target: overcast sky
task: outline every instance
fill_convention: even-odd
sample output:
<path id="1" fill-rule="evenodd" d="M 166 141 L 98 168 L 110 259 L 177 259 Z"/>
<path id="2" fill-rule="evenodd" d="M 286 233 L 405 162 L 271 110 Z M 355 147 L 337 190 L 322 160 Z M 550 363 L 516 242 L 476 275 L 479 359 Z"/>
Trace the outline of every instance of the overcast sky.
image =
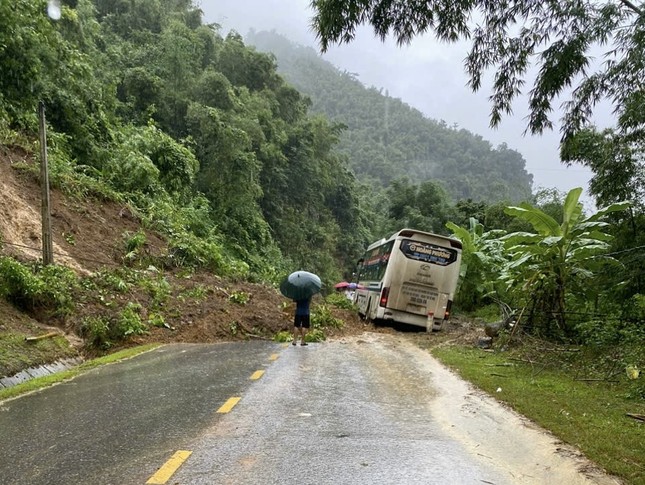
<path id="1" fill-rule="evenodd" d="M 430 118 L 444 121 L 450 125 L 455 124 L 481 136 L 496 146 L 503 142 L 523 155 L 527 162 L 527 171 L 534 175 L 534 189 L 554 187 L 565 192 L 575 187 L 583 187 L 586 191 L 591 172 L 582 166 L 575 165 L 569 168 L 559 162 L 558 149 L 559 134 L 556 129 L 541 136 L 523 135 L 526 125 L 527 103 L 525 98 L 519 98 L 514 107 L 514 115 L 505 118 L 497 129 L 489 128 L 489 86 L 485 85 L 475 94 L 466 86 L 467 80 L 462 63 L 467 53 L 468 44 L 448 45 L 439 43 L 430 36 L 415 39 L 410 46 L 398 47 L 392 39 L 383 43 L 374 36 L 369 26 L 358 30 L 356 38 L 352 43 L 333 47 L 322 57 L 340 69 L 355 73 L 363 84 L 387 90 L 390 96 L 400 99 Z M 207 22 L 214 22 L 221 25 L 223 35 L 233 28 L 245 36 L 252 27 L 256 30 L 275 30 L 297 43 L 318 48 L 310 26 L 312 14 L 308 0 L 201 0 L 200 4 Z M 528 82 L 529 89 L 533 82 Z"/>

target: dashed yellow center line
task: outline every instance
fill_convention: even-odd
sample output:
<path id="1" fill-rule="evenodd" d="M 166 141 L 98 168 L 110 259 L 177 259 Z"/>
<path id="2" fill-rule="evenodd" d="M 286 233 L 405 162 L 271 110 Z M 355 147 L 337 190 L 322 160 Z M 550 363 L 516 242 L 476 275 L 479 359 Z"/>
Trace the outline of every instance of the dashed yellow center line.
<path id="1" fill-rule="evenodd" d="M 269 358 L 269 360 L 274 361 L 278 359 L 279 358 L 279 354 L 271 354 Z"/>
<path id="2" fill-rule="evenodd" d="M 241 397 L 230 397 L 217 411 L 217 413 L 226 413 L 230 412 L 233 408 L 241 399 Z"/>
<path id="3" fill-rule="evenodd" d="M 250 376 L 250 380 L 257 380 L 261 378 L 265 372 L 264 370 L 257 370 Z"/>
<path id="4" fill-rule="evenodd" d="M 179 450 L 145 483 L 149 485 L 164 485 L 184 462 L 185 462 L 192 453 L 193 451 Z"/>

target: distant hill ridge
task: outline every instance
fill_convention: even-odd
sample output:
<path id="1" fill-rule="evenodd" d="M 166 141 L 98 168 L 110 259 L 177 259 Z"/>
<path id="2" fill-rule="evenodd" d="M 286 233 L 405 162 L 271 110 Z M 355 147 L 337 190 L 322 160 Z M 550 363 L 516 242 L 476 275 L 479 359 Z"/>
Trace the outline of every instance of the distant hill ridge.
<path id="1" fill-rule="evenodd" d="M 315 49 L 298 45 L 276 32 L 252 32 L 247 35 L 246 42 L 261 51 L 272 53 L 277 58 L 279 72 L 301 92 L 312 99 L 312 111 L 325 114 L 334 121 L 346 125 L 339 149 L 348 159 L 350 165 L 360 180 L 373 179 L 386 187 L 394 179 L 408 176 L 413 182 L 422 182 L 429 179 L 440 181 L 454 200 L 469 199 L 491 202 L 526 200 L 532 193 L 532 175 L 525 170 L 526 162 L 520 153 L 503 144 L 495 148 L 480 136 L 463 129 L 450 128 L 445 122 L 427 118 L 418 110 L 374 87 L 367 88 L 351 73 L 342 71 L 319 57 Z"/>

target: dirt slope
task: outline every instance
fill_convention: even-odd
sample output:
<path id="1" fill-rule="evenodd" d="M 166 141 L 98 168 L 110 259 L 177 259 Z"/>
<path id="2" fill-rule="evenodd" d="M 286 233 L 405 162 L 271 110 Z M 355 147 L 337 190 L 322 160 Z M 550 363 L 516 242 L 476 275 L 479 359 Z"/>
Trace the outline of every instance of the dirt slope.
<path id="1" fill-rule="evenodd" d="M 166 326 L 151 327 L 149 333 L 118 343 L 118 347 L 154 341 L 204 342 L 248 338 L 270 338 L 278 331 L 290 329 L 292 310 L 290 303 L 273 288 L 241 281 L 228 280 L 206 272 L 189 275 L 176 271 L 163 274 L 172 287 L 172 293 L 165 304 L 164 313 Z M 59 190 L 51 189 L 51 214 L 55 263 L 70 267 L 79 274 L 86 276 L 103 269 L 114 270 L 121 267 L 125 252 L 124 233 L 133 233 L 140 229 L 139 222 L 124 205 L 87 199 L 79 200 L 67 197 Z M 26 164 L 35 168 L 33 157 L 21 150 L 0 146 L 0 254 L 13 256 L 23 261 L 36 261 L 42 258 L 40 188 L 35 171 L 24 170 Z M 87 346 L 78 339 L 78 329 L 84 318 L 107 310 L 104 302 L 79 296 L 74 315 L 57 320 L 37 315 L 25 315 L 4 302 L 0 307 L 0 333 L 15 332 L 26 335 L 40 335 L 53 329 L 65 334 L 82 352 L 88 353 Z M 144 321 L 151 297 L 143 291 L 130 291 L 114 296 L 113 309 L 123 308 L 129 301 L 141 304 Z M 163 237 L 146 230 L 146 251 L 153 256 L 163 254 L 167 247 Z M 351 312 L 337 312 L 346 323 L 345 329 L 328 332 L 332 335 L 360 332 L 364 327 Z M 233 293 L 243 294 L 249 299 L 245 304 L 237 303 L 229 298 Z M 201 298 L 185 297 L 192 291 L 201 293 Z"/>

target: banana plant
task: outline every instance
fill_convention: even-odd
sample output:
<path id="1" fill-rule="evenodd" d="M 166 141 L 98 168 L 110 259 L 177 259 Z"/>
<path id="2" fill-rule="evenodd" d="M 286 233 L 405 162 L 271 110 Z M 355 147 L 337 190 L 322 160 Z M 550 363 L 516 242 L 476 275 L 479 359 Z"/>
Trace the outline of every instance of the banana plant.
<path id="1" fill-rule="evenodd" d="M 483 298 L 495 292 L 495 284 L 499 271 L 505 262 L 503 254 L 503 244 L 500 239 L 507 232 L 498 230 L 484 232 L 484 226 L 474 218 L 469 218 L 469 228 L 462 227 L 450 222 L 446 223 L 446 227 L 451 230 L 454 236 L 462 242 L 462 260 L 460 268 L 460 273 L 458 293 L 459 302 L 466 309 L 471 309 L 481 302 Z"/>
<path id="2" fill-rule="evenodd" d="M 611 212 L 626 210 L 631 205 L 627 202 L 617 203 L 603 209 L 589 217 L 585 216 L 579 199 L 583 188 L 574 188 L 567 195 L 564 202 L 562 221 L 559 222 L 541 210 L 526 203 L 505 208 L 505 212 L 512 216 L 518 217 L 531 224 L 535 233 L 521 232 L 509 234 L 502 238 L 511 259 L 504 269 L 502 276 L 509 288 L 518 289 L 534 303 L 540 300 L 540 310 L 553 317 L 566 334 L 569 330 L 566 325 L 566 296 L 571 280 L 582 280 L 595 276 L 592 270 L 594 261 L 609 250 L 608 241 L 614 238 L 606 231 L 610 225 L 603 221 L 604 216 Z"/>

